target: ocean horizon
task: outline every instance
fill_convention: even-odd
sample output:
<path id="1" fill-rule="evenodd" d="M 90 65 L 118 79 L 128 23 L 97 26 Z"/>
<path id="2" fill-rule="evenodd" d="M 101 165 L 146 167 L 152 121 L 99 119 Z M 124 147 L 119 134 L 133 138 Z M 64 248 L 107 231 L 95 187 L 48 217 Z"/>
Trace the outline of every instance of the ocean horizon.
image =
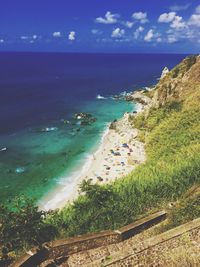
<path id="1" fill-rule="evenodd" d="M 0 198 L 1 202 L 10 201 L 16 196 L 23 194 L 38 201 L 60 184 L 69 184 L 81 170 L 89 157 L 98 149 L 102 137 L 110 122 L 121 117 L 126 112 L 131 112 L 135 107 L 130 102 L 115 100 L 113 96 L 154 85 L 160 76 L 165 65 L 170 69 L 186 56 L 182 54 L 135 54 L 53 53 L 5 52 L 0 54 L 0 124 Z M 74 115 L 80 112 L 85 112 L 90 114 L 97 120 L 89 125 L 81 125 L 79 120 L 74 119 Z"/>

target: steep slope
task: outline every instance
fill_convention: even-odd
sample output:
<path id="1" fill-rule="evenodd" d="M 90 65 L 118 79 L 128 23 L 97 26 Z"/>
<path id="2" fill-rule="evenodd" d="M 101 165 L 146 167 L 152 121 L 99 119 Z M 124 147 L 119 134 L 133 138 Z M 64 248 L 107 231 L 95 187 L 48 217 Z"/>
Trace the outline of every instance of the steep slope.
<path id="1" fill-rule="evenodd" d="M 185 99 L 192 94 L 196 94 L 197 90 L 200 90 L 200 77 L 199 73 L 200 65 L 200 56 L 192 56 L 186 58 L 177 66 L 165 75 L 159 82 L 155 88 L 155 93 L 153 99 L 153 106 L 163 106 L 170 102 L 175 101 L 180 101 Z"/>
<path id="2" fill-rule="evenodd" d="M 138 138 L 145 142 L 145 146 L 147 154 L 147 158 L 146 162 L 138 167 L 130 174 L 116 181 L 112 184 L 101 186 L 88 184 L 85 190 L 85 194 L 78 198 L 75 203 L 59 212 L 51 218 L 51 222 L 56 223 L 59 227 L 61 232 L 67 235 L 75 235 L 93 231 L 116 228 L 132 221 L 142 214 L 149 212 L 153 209 L 160 209 L 163 205 L 167 206 L 169 202 L 174 202 L 181 198 L 186 191 L 195 184 L 199 184 L 200 180 L 200 107 L 199 103 L 200 95 L 199 78 L 200 80 L 200 57 L 192 57 L 187 58 L 164 77 L 150 94 L 154 94 L 152 103 L 150 108 L 137 116 L 130 115 L 130 119 L 135 127 L 139 129 Z M 198 214 L 194 212 L 194 218 Z M 190 219 L 193 218 L 191 213 Z"/>
<path id="3" fill-rule="evenodd" d="M 109 229 L 117 229 L 135 220 L 144 215 L 163 208 L 168 209 L 171 205 L 176 207 L 176 213 L 172 215 L 170 228 L 196 218 L 200 217 L 199 200 L 199 194 L 193 201 L 185 199 L 185 194 L 192 188 L 198 187 L 200 183 L 200 109 L 199 101 L 200 97 L 200 56 L 186 58 L 186 59 L 163 77 L 153 91 L 147 92 L 143 94 L 153 96 L 152 103 L 149 103 L 147 109 L 136 116 L 130 115 L 129 120 L 139 131 L 137 138 L 141 141 L 145 142 L 145 148 L 147 156 L 147 160 L 128 175 L 121 178 L 113 183 L 102 186 L 98 184 L 93 185 L 87 182 L 82 187 L 83 194 L 70 205 L 59 211 L 55 211 L 49 214 L 43 223 L 47 226 L 53 228 L 58 238 L 72 236 Z M 184 203 L 183 207 L 179 207 L 180 203 Z M 35 224 L 35 228 L 39 227 Z"/>

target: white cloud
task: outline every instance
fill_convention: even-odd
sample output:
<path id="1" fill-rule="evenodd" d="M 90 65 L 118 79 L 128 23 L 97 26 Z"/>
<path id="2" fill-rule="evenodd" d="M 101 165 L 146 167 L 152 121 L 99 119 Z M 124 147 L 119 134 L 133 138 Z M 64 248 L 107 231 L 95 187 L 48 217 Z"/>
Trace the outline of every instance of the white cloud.
<path id="1" fill-rule="evenodd" d="M 170 12 L 168 13 L 164 13 L 159 16 L 158 21 L 160 23 L 171 23 L 170 26 L 170 27 L 175 29 L 178 30 L 183 29 L 186 25 L 186 24 L 181 16 L 177 16 L 176 13 L 177 12 Z"/>
<path id="2" fill-rule="evenodd" d="M 124 33 L 125 35 L 125 30 L 123 29 L 117 28 L 113 30 L 111 37 L 115 38 L 119 38 L 123 37 Z"/>
<path id="3" fill-rule="evenodd" d="M 107 11 L 105 15 L 105 17 L 99 17 L 95 19 L 97 20 L 94 20 L 98 23 L 109 24 L 114 24 L 118 22 L 118 18 L 121 16 L 118 14 L 113 14 L 109 11 Z"/>
<path id="4" fill-rule="evenodd" d="M 52 36 L 53 34 L 53 37 L 61 37 L 61 32 L 53 32 Z"/>
<path id="5" fill-rule="evenodd" d="M 153 29 L 150 29 L 144 38 L 145 41 L 147 42 L 151 42 L 154 36 L 154 32 Z"/>
<path id="6" fill-rule="evenodd" d="M 177 42 L 177 38 L 175 36 L 171 35 L 169 35 L 167 40 L 169 44 L 170 43 L 174 43 Z"/>
<path id="7" fill-rule="evenodd" d="M 175 16 L 175 17 L 171 24 L 170 23 L 170 27 L 175 29 L 178 30 L 183 29 L 186 25 L 186 24 L 183 20 L 183 18 L 179 16 Z"/>
<path id="8" fill-rule="evenodd" d="M 21 40 L 26 40 L 30 37 L 26 36 L 21 36 L 21 38 L 20 36 Z"/>
<path id="9" fill-rule="evenodd" d="M 132 28 L 134 24 L 134 22 L 127 21 L 123 23 L 127 28 Z"/>
<path id="10" fill-rule="evenodd" d="M 119 38 L 114 41 L 117 43 L 126 43 L 131 41 L 131 39 L 129 38 L 120 38 L 122 39 Z"/>
<path id="11" fill-rule="evenodd" d="M 192 14 L 190 18 L 189 19 L 188 24 L 189 26 L 200 27 L 200 5 L 198 5 L 195 10 L 195 14 Z"/>
<path id="12" fill-rule="evenodd" d="M 114 41 L 110 38 L 98 38 L 96 41 L 99 43 L 111 43 Z"/>
<path id="13" fill-rule="evenodd" d="M 196 8 L 196 10 L 195 10 L 197 14 L 200 14 L 200 6 L 199 4 Z"/>
<path id="14" fill-rule="evenodd" d="M 189 25 L 200 27 L 200 14 L 193 14 L 190 18 L 188 22 L 188 26 Z"/>
<path id="15" fill-rule="evenodd" d="M 0 43 L 4 43 L 4 40 L 2 39 L 0 39 Z"/>
<path id="16" fill-rule="evenodd" d="M 32 37 L 35 41 L 38 37 L 37 35 L 33 35 Z"/>
<path id="17" fill-rule="evenodd" d="M 168 23 L 172 22 L 175 18 L 176 14 L 175 12 L 171 12 L 167 13 L 164 13 L 159 16 L 158 21 L 160 23 Z"/>
<path id="18" fill-rule="evenodd" d="M 102 33 L 100 30 L 96 29 L 92 29 L 91 32 L 92 34 L 97 35 L 101 35 Z"/>
<path id="19" fill-rule="evenodd" d="M 200 5 L 198 6 L 197 6 L 194 13 L 192 14 L 188 20 L 184 20 L 181 16 L 176 15 L 172 22 L 170 24 L 170 29 L 168 29 L 166 33 L 167 33 L 166 41 L 169 43 L 174 43 L 180 41 L 189 41 L 193 43 L 197 43 L 200 38 L 200 33 L 199 29 L 200 25 L 200 12 Z"/>
<path id="20" fill-rule="evenodd" d="M 162 42 L 162 38 L 158 37 L 157 40 L 158 43 Z"/>
<path id="21" fill-rule="evenodd" d="M 144 29 L 141 25 L 140 27 L 138 27 L 134 33 L 134 38 L 137 39 L 139 38 L 140 33 L 144 31 Z"/>
<path id="22" fill-rule="evenodd" d="M 136 12 L 132 14 L 132 18 L 139 21 L 144 24 L 145 23 L 149 22 L 148 21 L 147 17 L 147 13 L 145 12 L 146 13 L 142 12 Z"/>
<path id="23" fill-rule="evenodd" d="M 177 11 L 187 10 L 191 4 L 189 2 L 188 4 L 182 5 L 176 5 L 176 4 L 170 7 L 170 11 L 171 10 L 176 12 Z"/>
<path id="24" fill-rule="evenodd" d="M 74 41 L 76 37 L 76 33 L 73 31 L 71 31 L 68 36 L 68 38 L 70 41 Z"/>

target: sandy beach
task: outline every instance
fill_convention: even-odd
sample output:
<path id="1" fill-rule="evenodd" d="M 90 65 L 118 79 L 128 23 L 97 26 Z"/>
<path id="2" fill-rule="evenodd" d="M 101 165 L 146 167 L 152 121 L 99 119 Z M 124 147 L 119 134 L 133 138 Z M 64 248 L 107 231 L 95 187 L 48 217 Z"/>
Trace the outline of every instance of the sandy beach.
<path id="1" fill-rule="evenodd" d="M 79 184 L 85 179 L 91 179 L 92 183 L 100 183 L 98 184 L 108 183 L 124 176 L 131 172 L 134 168 L 145 161 L 145 155 L 144 144 L 136 140 L 138 131 L 132 127 L 128 119 L 130 114 L 125 113 L 124 116 L 115 123 L 115 129 L 107 129 L 102 138 L 101 144 L 96 152 L 90 156 L 81 171 L 77 172 L 71 177 L 66 177 L 66 181 L 68 180 L 67 184 L 60 185 L 53 191 L 47 194 L 42 200 L 40 207 L 41 209 L 45 210 L 61 208 L 69 202 L 72 202 L 78 195 Z M 137 104 L 137 113 L 141 112 L 145 107 L 141 104 Z M 65 180 L 64 176 L 63 180 Z"/>

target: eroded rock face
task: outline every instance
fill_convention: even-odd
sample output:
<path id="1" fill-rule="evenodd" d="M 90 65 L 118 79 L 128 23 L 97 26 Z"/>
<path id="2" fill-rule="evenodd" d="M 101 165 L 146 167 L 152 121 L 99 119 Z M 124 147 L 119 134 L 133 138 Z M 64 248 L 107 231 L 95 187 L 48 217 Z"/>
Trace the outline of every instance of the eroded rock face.
<path id="1" fill-rule="evenodd" d="M 157 107 L 162 106 L 171 101 L 180 101 L 183 99 L 187 98 L 187 95 L 196 90 L 200 89 L 200 56 L 191 56 L 186 58 L 178 65 L 173 69 L 164 75 L 156 86 L 155 89 L 155 93 L 152 102 L 152 106 Z"/>
<path id="2" fill-rule="evenodd" d="M 166 67 L 165 67 L 162 72 L 160 79 L 162 79 L 166 76 L 169 71 L 170 70 Z"/>
<path id="3" fill-rule="evenodd" d="M 140 91 L 136 91 L 129 95 L 128 97 L 129 98 L 125 100 L 130 101 L 134 101 L 138 103 L 141 103 L 143 105 L 148 105 L 150 102 L 151 101 L 150 98 L 143 94 L 144 92 L 144 90 Z"/>

